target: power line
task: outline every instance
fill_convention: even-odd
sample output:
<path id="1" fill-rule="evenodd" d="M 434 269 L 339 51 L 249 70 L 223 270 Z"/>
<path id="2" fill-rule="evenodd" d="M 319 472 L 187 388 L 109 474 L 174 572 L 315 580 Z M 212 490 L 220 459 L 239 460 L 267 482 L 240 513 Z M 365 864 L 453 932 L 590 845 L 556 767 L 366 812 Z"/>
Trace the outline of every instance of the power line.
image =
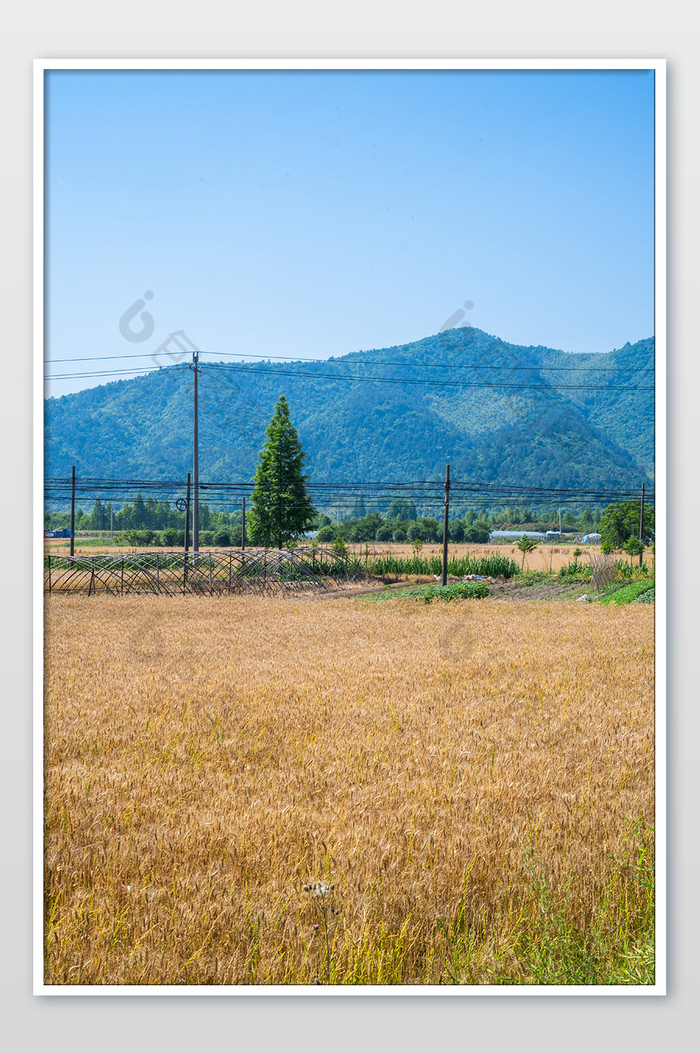
<path id="1" fill-rule="evenodd" d="M 45 376 L 45 381 L 66 380 L 99 377 L 122 376 L 139 374 L 143 375 L 159 371 L 161 367 L 141 367 L 119 370 L 85 371 L 81 372 L 61 374 L 50 376 Z M 171 369 L 182 369 L 181 364 L 176 364 L 167 368 Z"/>
<path id="2" fill-rule="evenodd" d="M 389 365 L 416 368 L 461 369 L 494 369 L 548 371 L 616 372 L 630 373 L 653 371 L 655 366 L 639 367 L 618 367 L 604 366 L 592 367 L 588 365 L 571 366 L 527 365 L 510 365 L 506 364 L 488 365 L 473 363 L 414 362 L 402 360 L 380 360 L 372 361 L 364 359 L 349 361 L 347 357 L 322 359 L 297 356 L 258 355 L 246 352 L 199 351 L 199 355 L 217 355 L 222 358 L 229 357 L 267 361 L 280 361 L 289 363 L 302 362 L 353 366 L 357 365 L 375 367 Z M 77 358 L 67 358 L 51 361 L 45 359 L 45 365 L 57 365 L 67 362 L 122 361 L 133 359 L 154 358 L 153 354 L 144 353 L 136 355 L 89 356 Z M 153 369 L 170 368 L 154 364 Z M 244 365 L 244 361 L 229 365 Z M 206 363 L 213 366 L 217 363 Z"/>
<path id="3" fill-rule="evenodd" d="M 224 370 L 233 368 L 245 373 L 261 373 L 267 376 L 284 375 L 299 379 L 314 380 L 318 379 L 354 383 L 394 384 L 414 386 L 431 386 L 478 389 L 540 390 L 553 393 L 558 391 L 581 390 L 596 392 L 625 391 L 654 391 L 654 385 L 608 385 L 600 387 L 584 384 L 561 384 L 556 386 L 549 384 L 516 384 L 497 381 L 434 380 L 429 378 L 373 377 L 361 377 L 341 374 L 312 373 L 277 369 L 263 369 L 256 367 L 247 367 L 242 363 L 209 363 L 208 368 Z M 54 375 L 44 378 L 49 381 L 80 379 L 89 379 L 95 377 L 115 377 L 139 374 L 144 375 L 159 371 L 159 369 L 138 369 Z M 181 365 L 166 368 L 181 370 Z"/>
<path id="4" fill-rule="evenodd" d="M 525 487 L 512 484 L 478 483 L 450 483 L 454 502 L 467 506 L 497 501 L 501 505 L 528 502 L 596 503 L 635 499 L 639 495 L 636 487 L 628 490 L 607 488 L 598 490 L 567 487 Z M 361 498 L 368 504 L 381 504 L 398 497 L 427 502 L 439 500 L 443 484 L 434 480 L 414 480 L 406 482 L 307 483 L 307 493 L 318 503 L 349 506 Z M 76 479 L 75 492 L 85 497 L 110 496 L 117 500 L 144 492 L 169 497 L 183 491 L 183 480 L 152 480 Z M 252 482 L 200 482 L 200 493 L 211 500 L 231 500 L 251 495 L 254 486 Z M 45 493 L 48 500 L 64 498 L 71 490 L 72 478 L 46 478 Z M 647 495 L 649 501 L 655 500 L 653 492 Z"/>
<path id="5" fill-rule="evenodd" d="M 586 384 L 566 385 L 558 385 L 556 389 L 551 384 L 514 384 L 502 382 L 473 382 L 461 380 L 434 380 L 426 378 L 374 377 L 361 377 L 328 373 L 291 371 L 278 368 L 263 369 L 254 366 L 250 367 L 240 363 L 209 363 L 209 369 L 222 370 L 234 368 L 243 373 L 262 373 L 268 376 L 281 375 L 314 380 L 319 379 L 355 383 L 390 384 L 429 386 L 482 389 L 486 388 L 557 391 L 580 390 L 608 392 L 613 391 L 654 391 L 654 385 L 625 386 L 609 385 L 596 388 Z"/>
<path id="6" fill-rule="evenodd" d="M 491 365 L 472 363 L 413 362 L 402 360 L 380 360 L 372 361 L 360 359 L 350 361 L 346 358 L 317 359 L 300 357 L 291 359 L 287 356 L 257 355 L 244 353 L 204 352 L 212 355 L 217 354 L 221 357 L 243 357 L 247 359 L 260 359 L 265 361 L 278 360 L 292 364 L 297 361 L 304 362 L 354 366 L 406 366 L 412 368 L 463 369 L 489 369 L 551 371 L 622 372 L 645 372 L 654 370 L 655 366 L 639 367 L 615 367 L 603 366 L 591 368 L 587 365 L 575 366 L 521 365 L 512 365 L 504 363 Z M 234 365 L 240 365 L 245 363 L 230 363 Z M 212 366 L 217 363 L 207 363 Z"/>
<path id="7" fill-rule="evenodd" d="M 348 383 L 363 383 L 432 386 L 480 389 L 566 391 L 583 390 L 593 392 L 628 391 L 654 391 L 654 385 L 617 385 L 609 384 L 599 387 L 588 384 L 513 383 L 504 381 L 436 380 L 424 377 L 369 377 L 342 373 L 284 369 L 279 367 L 251 366 L 244 362 L 209 362 L 208 367 L 213 370 L 233 370 L 240 373 L 253 373 L 268 376 L 283 375 L 301 379 L 342 381 Z M 591 370 L 586 367 L 561 367 L 553 366 L 457 364 L 389 362 L 355 362 L 327 360 L 297 359 L 296 361 L 333 363 L 342 367 L 370 365 L 375 367 L 388 365 L 408 367 L 414 369 L 426 368 L 505 371 L 520 370 L 535 373 L 553 371 L 565 371 L 638 373 L 652 371 L 653 367 L 642 367 L 631 369 L 612 367 L 599 367 Z M 184 363 L 167 366 L 140 367 L 116 370 L 83 371 L 46 376 L 46 381 L 51 381 L 143 375 L 155 372 L 182 370 Z M 84 361 L 107 360 L 110 356 L 105 356 Z M 258 358 L 266 356 L 247 356 Z M 239 353 L 230 353 L 239 357 Z"/>
<path id="8" fill-rule="evenodd" d="M 364 488 L 383 488 L 429 487 L 441 489 L 444 484 L 438 479 L 419 479 L 417 480 L 354 480 L 334 482 L 308 482 L 306 486 L 337 490 L 346 490 L 354 492 Z M 89 485 L 102 484 L 118 486 L 169 487 L 183 485 L 183 480 L 177 479 L 128 478 L 122 479 L 110 477 L 82 477 L 82 482 Z M 579 487 L 551 487 L 523 486 L 519 484 L 477 481 L 468 483 L 457 483 L 453 481 L 450 486 L 472 489 L 506 488 L 510 490 L 569 492 L 581 492 Z M 231 481 L 211 481 L 201 484 L 211 486 L 253 488 L 254 482 L 240 480 Z M 65 477 L 46 477 L 45 482 L 49 484 L 70 484 L 70 476 Z"/>

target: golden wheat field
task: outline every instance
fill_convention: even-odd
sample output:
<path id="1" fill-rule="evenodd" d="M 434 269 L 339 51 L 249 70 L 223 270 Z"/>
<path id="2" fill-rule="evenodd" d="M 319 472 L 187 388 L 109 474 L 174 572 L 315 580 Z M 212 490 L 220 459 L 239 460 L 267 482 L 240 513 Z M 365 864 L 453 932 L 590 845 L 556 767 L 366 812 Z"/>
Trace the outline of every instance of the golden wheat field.
<path id="1" fill-rule="evenodd" d="M 653 983 L 653 850 L 654 786 L 653 607 L 471 600 L 428 604 L 405 600 L 163 597 L 48 597 L 46 604 L 45 743 L 45 982 L 58 985 L 437 984 Z"/>

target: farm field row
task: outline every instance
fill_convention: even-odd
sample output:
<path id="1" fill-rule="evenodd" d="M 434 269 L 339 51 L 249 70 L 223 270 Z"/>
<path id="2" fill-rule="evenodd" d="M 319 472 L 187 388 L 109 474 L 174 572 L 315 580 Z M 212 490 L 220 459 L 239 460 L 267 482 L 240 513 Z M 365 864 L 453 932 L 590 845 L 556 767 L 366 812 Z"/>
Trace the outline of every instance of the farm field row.
<path id="1" fill-rule="evenodd" d="M 555 572 L 572 561 L 574 549 L 583 548 L 584 556 L 601 554 L 599 546 L 570 545 L 541 545 L 525 557 L 525 569 Z M 450 558 L 472 557 L 478 559 L 494 556 L 504 556 L 514 560 L 521 566 L 522 554 L 515 545 L 463 544 L 454 543 L 449 546 Z M 415 553 L 410 544 L 385 544 L 375 543 L 367 546 L 370 556 L 392 554 L 400 558 L 411 558 Z M 126 553 L 137 550 L 119 546 L 80 545 L 80 539 L 76 539 L 75 554 L 88 556 L 111 553 Z M 44 550 L 46 554 L 66 555 L 69 550 L 69 543 L 64 540 L 58 541 L 45 540 Z M 442 546 L 437 544 L 425 544 L 419 554 L 423 557 L 436 556 L 442 558 Z M 349 544 L 347 549 L 351 555 L 363 558 L 366 550 L 365 545 Z M 154 553 L 183 550 L 153 547 L 147 550 Z M 647 564 L 653 566 L 654 556 L 647 550 L 644 557 Z M 617 553 L 619 557 L 629 559 L 623 553 Z"/>
<path id="2" fill-rule="evenodd" d="M 654 675 L 653 608 L 467 600 L 444 604 L 347 599 L 96 597 L 51 596 L 46 602 L 45 982 L 53 984 L 481 984 L 650 982 L 653 976 Z"/>

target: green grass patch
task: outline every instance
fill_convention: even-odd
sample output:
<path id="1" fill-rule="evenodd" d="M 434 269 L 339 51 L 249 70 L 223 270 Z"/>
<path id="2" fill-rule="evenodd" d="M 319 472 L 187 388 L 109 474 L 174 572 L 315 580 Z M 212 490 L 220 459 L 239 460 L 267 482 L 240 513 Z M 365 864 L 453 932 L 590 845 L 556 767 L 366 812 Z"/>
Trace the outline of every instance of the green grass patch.
<path id="1" fill-rule="evenodd" d="M 497 985 L 653 985 L 655 978 L 655 945 L 653 828 L 640 819 L 630 827 L 630 850 L 620 859 L 611 856 L 614 865 L 592 903 L 581 903 L 578 879 L 572 874 L 554 874 L 534 849 L 524 851 L 521 866 L 523 879 L 520 892 L 510 900 L 505 894 L 499 912 L 481 928 L 469 929 L 465 907 L 458 911 L 452 923 L 438 919 L 439 935 L 444 942 L 445 975 L 439 982 L 448 984 L 491 983 Z"/>
<path id="2" fill-rule="evenodd" d="M 532 586 L 546 584 L 554 584 L 559 580 L 556 572 L 542 571 L 519 571 L 516 576 L 518 584 Z"/>
<path id="3" fill-rule="evenodd" d="M 635 602 L 654 602 L 655 581 L 651 580 L 641 580 L 626 584 L 605 596 L 601 598 L 600 602 L 605 605 L 612 603 L 619 605 L 623 605 Z"/>
<path id="4" fill-rule="evenodd" d="M 489 593 L 488 587 L 483 582 L 465 582 L 445 585 L 421 585 L 398 589 L 392 588 L 384 592 L 373 595 L 370 599 L 374 602 L 390 598 L 401 598 L 421 600 L 429 604 L 434 599 L 449 601 L 457 599 L 478 599 L 486 597 Z"/>

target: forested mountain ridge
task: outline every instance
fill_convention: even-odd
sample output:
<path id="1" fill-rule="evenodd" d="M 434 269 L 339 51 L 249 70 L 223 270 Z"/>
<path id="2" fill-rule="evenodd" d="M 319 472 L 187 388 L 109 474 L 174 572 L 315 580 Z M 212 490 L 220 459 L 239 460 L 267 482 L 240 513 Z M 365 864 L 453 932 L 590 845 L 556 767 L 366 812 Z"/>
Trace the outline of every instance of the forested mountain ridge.
<path id="1" fill-rule="evenodd" d="M 358 352 L 318 362 L 209 363 L 203 360 L 199 383 L 200 478 L 248 482 L 252 478 L 267 426 L 279 394 L 285 394 L 306 455 L 305 468 L 315 481 L 403 480 L 442 477 L 447 462 L 460 480 L 593 489 L 628 487 L 653 479 L 654 429 L 654 342 L 652 337 L 607 353 L 582 355 L 541 347 L 517 347 L 475 328 L 459 328 L 396 347 Z M 78 476 L 183 479 L 192 464 L 192 373 L 184 364 L 45 401 L 45 475 L 66 477 L 75 463 Z"/>

